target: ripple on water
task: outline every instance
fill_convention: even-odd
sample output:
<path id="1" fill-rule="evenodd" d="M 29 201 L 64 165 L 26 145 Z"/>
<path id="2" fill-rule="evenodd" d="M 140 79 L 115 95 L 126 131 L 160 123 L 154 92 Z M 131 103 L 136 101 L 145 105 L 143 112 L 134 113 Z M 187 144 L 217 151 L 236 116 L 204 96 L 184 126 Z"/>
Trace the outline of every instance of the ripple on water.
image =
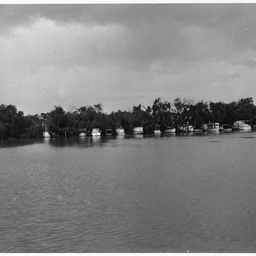
<path id="1" fill-rule="evenodd" d="M 253 136 L 235 134 L 227 135 L 188 137 L 184 139 L 178 136 L 164 137 L 160 139 L 142 138 L 116 139 L 114 144 L 111 140 L 99 141 L 92 146 L 93 141 L 72 141 L 67 144 L 54 142 L 18 147 L 11 146 L 11 151 L 5 146 L 1 151 L 1 173 L 0 248 L 1 252 L 177 252 L 255 252 L 256 226 L 255 218 L 256 208 L 254 201 L 256 180 L 255 169 L 255 159 L 256 147 Z M 82 145 L 91 142 L 90 147 Z"/>

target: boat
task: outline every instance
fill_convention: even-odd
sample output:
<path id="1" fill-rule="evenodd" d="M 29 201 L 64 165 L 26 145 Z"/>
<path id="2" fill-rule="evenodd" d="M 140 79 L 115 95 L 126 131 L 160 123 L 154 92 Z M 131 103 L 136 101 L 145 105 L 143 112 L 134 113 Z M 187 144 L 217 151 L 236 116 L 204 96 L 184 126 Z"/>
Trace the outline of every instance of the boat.
<path id="1" fill-rule="evenodd" d="M 86 135 L 86 133 L 85 132 L 81 132 L 80 134 L 79 132 L 79 137 L 85 137 Z"/>
<path id="2" fill-rule="evenodd" d="M 232 128 L 233 130 L 238 131 L 251 131 L 252 129 L 250 123 L 249 125 L 250 121 L 251 120 L 240 120 L 235 122 L 234 121 Z"/>
<path id="3" fill-rule="evenodd" d="M 99 128 L 93 128 L 92 132 L 91 133 L 92 136 L 100 136 L 101 134 L 101 132 Z"/>
<path id="4" fill-rule="evenodd" d="M 79 128 L 78 131 L 78 136 L 81 137 L 86 137 L 87 133 L 87 129 L 85 128 Z"/>
<path id="5" fill-rule="evenodd" d="M 211 132 L 216 133 L 214 132 L 219 132 L 219 123 L 208 123 L 203 125 L 203 130 L 206 132 Z"/>
<path id="6" fill-rule="evenodd" d="M 169 133 L 167 134 L 172 133 L 176 133 L 176 128 L 172 127 L 168 127 L 165 129 L 165 133 Z"/>
<path id="7" fill-rule="evenodd" d="M 112 129 L 107 129 L 105 133 L 107 137 L 108 136 L 112 136 Z"/>
<path id="8" fill-rule="evenodd" d="M 194 127 L 193 132 L 196 133 L 203 133 L 203 129 L 201 125 L 200 125 L 195 122 L 194 123 L 193 129 Z"/>
<path id="9" fill-rule="evenodd" d="M 133 131 L 134 135 L 139 134 L 143 134 L 143 127 L 134 127 Z"/>
<path id="10" fill-rule="evenodd" d="M 154 132 L 154 134 L 161 134 L 160 125 L 156 125 Z"/>
<path id="11" fill-rule="evenodd" d="M 43 137 L 46 138 L 50 138 L 51 137 L 48 131 L 44 131 L 43 133 Z"/>
<path id="12" fill-rule="evenodd" d="M 125 135 L 124 129 L 120 127 L 121 128 L 117 128 L 116 130 L 116 134 L 119 135 Z"/>
<path id="13" fill-rule="evenodd" d="M 194 128 L 194 131 L 192 132 L 197 133 L 202 133 L 203 131 L 203 129 L 198 128 Z"/>
<path id="14" fill-rule="evenodd" d="M 192 125 L 188 125 L 187 127 L 186 125 L 186 132 L 194 132 L 194 127 Z"/>
<path id="15" fill-rule="evenodd" d="M 51 137 L 49 131 L 48 124 L 47 126 L 44 122 L 42 125 L 43 129 L 43 138 L 50 138 Z"/>
<path id="16" fill-rule="evenodd" d="M 187 124 L 185 125 L 184 125 L 178 128 L 180 129 L 177 129 L 181 132 L 186 133 L 193 132 L 194 131 L 194 127 L 191 125 Z"/>
<path id="17" fill-rule="evenodd" d="M 225 124 L 221 125 L 223 126 L 223 132 L 232 132 L 232 125 Z"/>

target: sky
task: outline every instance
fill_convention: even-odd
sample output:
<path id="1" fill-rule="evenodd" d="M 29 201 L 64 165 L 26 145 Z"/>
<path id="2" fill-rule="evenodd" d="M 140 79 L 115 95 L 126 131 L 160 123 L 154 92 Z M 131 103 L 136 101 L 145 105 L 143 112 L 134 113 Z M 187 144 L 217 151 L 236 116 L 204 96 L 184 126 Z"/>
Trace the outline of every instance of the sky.
<path id="1" fill-rule="evenodd" d="M 230 102 L 249 97 L 256 99 L 256 3 L 240 4 L 231 3 L 221 4 L 200 3 L 134 4 L 81 4 L 0 4 L 0 104 L 12 104 L 26 114 L 39 114 L 51 111 L 55 105 L 60 105 L 67 111 L 73 108 L 101 103 L 105 113 L 120 110 L 130 110 L 136 105 L 152 106 L 154 99 L 159 98 L 172 102 L 176 97 L 193 99 L 197 101 Z"/>

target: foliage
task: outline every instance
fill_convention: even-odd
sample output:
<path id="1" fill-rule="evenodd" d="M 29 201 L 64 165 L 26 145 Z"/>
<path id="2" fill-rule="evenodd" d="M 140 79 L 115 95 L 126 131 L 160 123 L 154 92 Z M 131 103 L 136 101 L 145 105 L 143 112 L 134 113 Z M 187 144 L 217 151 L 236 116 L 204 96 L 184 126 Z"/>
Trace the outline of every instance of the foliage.
<path id="1" fill-rule="evenodd" d="M 174 99 L 173 103 L 157 98 L 153 101 L 152 106 L 143 107 L 143 105 L 133 106 L 132 111 L 124 111 L 118 110 L 109 114 L 103 113 L 103 105 L 99 103 L 92 106 L 73 107 L 67 112 L 60 106 L 54 106 L 53 110 L 48 113 L 42 113 L 39 115 L 30 115 L 24 116 L 23 112 L 17 110 L 16 106 L 12 105 L 0 105 L 0 139 L 6 139 L 10 137 L 23 138 L 37 138 L 43 136 L 43 131 L 46 130 L 53 136 L 61 137 L 62 136 L 76 136 L 81 132 L 89 132 L 94 128 L 100 128 L 104 136 L 107 129 L 112 129 L 113 134 L 118 127 L 124 128 L 126 134 L 132 134 L 134 127 L 143 127 L 144 133 L 149 134 L 153 133 L 156 125 L 160 125 L 160 129 L 163 131 L 168 127 L 178 128 L 188 123 L 196 128 L 201 128 L 204 123 L 213 122 L 218 122 L 221 124 L 228 124 L 232 125 L 236 120 L 250 120 L 252 125 L 256 125 L 256 108 L 251 97 L 249 98 L 241 98 L 240 101 L 227 103 L 221 102 L 210 102 L 200 101 L 195 103 L 194 99 L 180 98 Z"/>
<path id="2" fill-rule="evenodd" d="M 16 106 L 12 105 L 7 105 L 1 104 L 0 107 L 0 139 L 6 139 L 10 137 L 14 137 L 18 138 L 23 137 L 38 137 L 42 136 L 42 126 L 41 124 L 38 116 L 24 116 L 24 113 L 21 111 L 17 111 L 17 110 Z"/>

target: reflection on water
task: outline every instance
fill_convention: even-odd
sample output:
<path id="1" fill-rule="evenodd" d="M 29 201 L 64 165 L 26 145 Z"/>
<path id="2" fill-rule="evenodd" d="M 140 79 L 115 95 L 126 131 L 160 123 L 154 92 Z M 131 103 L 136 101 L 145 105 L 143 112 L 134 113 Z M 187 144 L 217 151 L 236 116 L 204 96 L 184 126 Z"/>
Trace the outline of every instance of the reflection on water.
<path id="1" fill-rule="evenodd" d="M 256 174 L 255 170 L 256 136 L 254 132 L 247 133 L 171 135 L 151 136 L 120 136 L 31 140 L 16 140 L 0 142 L 1 177 L 0 182 L 1 191 L 0 196 L 0 252 L 148 252 L 255 252 L 256 226 L 256 215 L 255 194 Z"/>
<path id="2" fill-rule="evenodd" d="M 0 140 L 0 148 L 9 147 L 16 147 L 30 145 L 34 144 L 43 143 L 44 141 L 44 139 L 32 139 L 34 140 L 28 139 L 20 139 L 10 138 L 7 140 Z"/>

